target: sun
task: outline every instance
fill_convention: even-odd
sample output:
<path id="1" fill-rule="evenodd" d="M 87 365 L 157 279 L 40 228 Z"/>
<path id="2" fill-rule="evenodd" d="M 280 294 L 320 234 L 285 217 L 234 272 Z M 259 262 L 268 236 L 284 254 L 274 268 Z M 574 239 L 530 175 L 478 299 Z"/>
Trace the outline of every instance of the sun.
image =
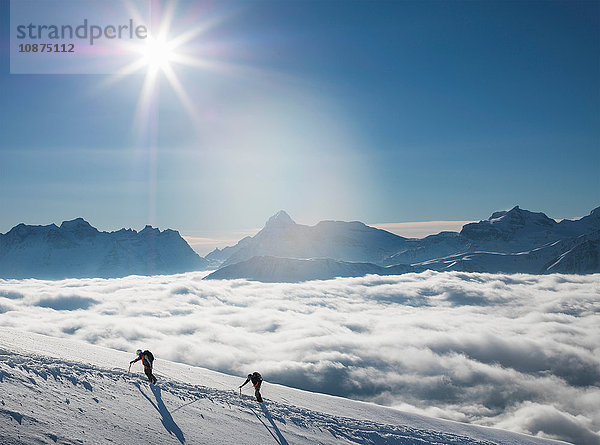
<path id="1" fill-rule="evenodd" d="M 179 26 L 172 26 L 176 15 L 176 0 L 165 0 L 164 4 L 158 7 L 153 13 L 154 20 L 147 37 L 141 41 L 118 43 L 120 52 L 130 56 L 128 63 L 124 64 L 116 73 L 104 80 L 103 85 L 109 85 L 131 74 L 142 74 L 143 78 L 134 117 L 134 125 L 140 130 L 140 134 L 146 134 L 157 124 L 148 120 L 158 105 L 160 97 L 159 93 L 161 83 L 169 86 L 193 122 L 200 120 L 201 116 L 196 103 L 190 98 L 184 81 L 180 79 L 182 72 L 189 76 L 190 70 L 201 70 L 205 72 L 222 73 L 231 75 L 237 72 L 238 68 L 226 59 L 226 45 L 222 43 L 203 39 L 200 45 L 198 39 L 220 24 L 229 15 L 201 16 L 191 28 L 183 29 Z M 144 22 L 141 12 L 132 7 L 132 15 L 138 22 Z"/>
<path id="2" fill-rule="evenodd" d="M 160 70 L 164 72 L 170 70 L 172 61 L 176 59 L 175 46 L 172 41 L 168 41 L 164 36 L 155 37 L 149 36 L 144 45 L 140 48 L 141 58 L 140 62 L 147 67 L 148 70 Z"/>
<path id="3" fill-rule="evenodd" d="M 174 12 L 172 5 L 165 13 L 159 27 L 142 42 L 122 44 L 123 51 L 131 54 L 133 60 L 128 64 L 123 66 L 108 82 L 113 82 L 130 74 L 140 73 L 144 75 L 134 121 L 146 129 L 150 123 L 144 121 L 150 105 L 157 96 L 161 78 L 165 78 L 193 120 L 199 115 L 175 71 L 178 66 L 210 66 L 202 57 L 189 55 L 190 49 L 184 45 L 200 34 L 206 29 L 198 26 L 179 35 L 171 36 L 171 23 Z"/>

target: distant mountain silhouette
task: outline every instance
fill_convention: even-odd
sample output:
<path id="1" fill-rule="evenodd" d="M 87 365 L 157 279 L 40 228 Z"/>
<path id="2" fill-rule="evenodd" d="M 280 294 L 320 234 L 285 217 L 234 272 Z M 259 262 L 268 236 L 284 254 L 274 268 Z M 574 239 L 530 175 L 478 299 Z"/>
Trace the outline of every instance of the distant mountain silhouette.
<path id="1" fill-rule="evenodd" d="M 19 224 L 5 234 L 0 234 L 0 278 L 33 278 L 50 279 L 96 277 L 110 278 L 131 275 L 171 274 L 210 268 L 219 269 L 206 278 L 213 279 L 243 278 L 272 282 L 285 281 L 289 282 L 375 274 L 386 275 L 427 270 L 504 273 L 600 273 L 600 208 L 594 209 L 588 216 L 575 220 L 555 221 L 544 214 L 521 209 L 517 206 L 510 210 L 494 212 L 488 219 L 465 225 L 460 232 L 443 232 L 420 239 L 402 237 L 358 222 L 322 221 L 313 226 L 297 224 L 285 211 L 276 212 L 255 236 L 242 239 L 234 246 L 214 250 L 204 258 L 199 257 L 176 231 L 168 229 L 163 231 L 147 226 L 139 232 L 126 228 L 115 232 L 100 232 L 80 217 L 60 225 L 34 226 Z"/>
<path id="2" fill-rule="evenodd" d="M 96 277 L 108 278 L 135 275 L 172 274 L 206 268 L 207 261 L 197 255 L 177 231 L 167 229 L 163 231 L 147 226 L 139 232 L 131 229 L 124 229 L 114 232 L 100 232 L 81 217 L 70 221 L 64 221 L 59 227 L 54 224 L 39 226 L 19 224 L 5 234 L 0 234 L 0 278 L 31 278 L 50 279 Z"/>
<path id="3" fill-rule="evenodd" d="M 206 256 L 207 260 L 211 261 L 215 264 L 224 266 L 247 260 L 256 256 L 271 256 L 301 259 L 314 258 L 329 258 L 341 261 L 382 263 L 387 257 L 406 246 L 408 239 L 396 235 L 386 231 L 370 227 L 360 222 L 322 221 L 313 227 L 295 223 L 286 212 L 280 211 L 269 219 L 262 230 L 253 237 L 247 237 L 243 239 L 234 246 L 225 248 L 221 250 L 217 249 Z"/>
<path id="4" fill-rule="evenodd" d="M 222 268 L 206 277 L 210 279 L 244 278 L 270 282 L 285 281 L 297 281 L 369 274 L 389 275 L 393 273 L 417 272 L 428 269 L 443 271 L 452 270 L 478 272 L 532 273 L 537 274 L 558 272 L 579 274 L 600 272 L 600 208 L 596 208 L 587 216 L 577 220 L 555 221 L 544 214 L 521 209 L 517 206 L 510 210 L 495 212 L 486 220 L 465 225 L 460 232 L 443 232 L 420 239 L 405 238 L 355 222 L 323 221 L 314 226 L 297 225 L 283 210 L 275 214 L 257 235 L 243 239 L 234 246 L 211 252 L 206 259 Z"/>

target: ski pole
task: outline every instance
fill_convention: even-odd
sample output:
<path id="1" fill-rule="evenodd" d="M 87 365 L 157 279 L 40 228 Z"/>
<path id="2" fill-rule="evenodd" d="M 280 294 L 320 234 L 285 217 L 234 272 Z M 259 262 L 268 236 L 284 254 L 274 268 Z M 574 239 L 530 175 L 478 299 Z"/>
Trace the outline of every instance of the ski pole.
<path id="1" fill-rule="evenodd" d="M 128 373 L 130 373 L 131 363 L 129 364 Z"/>

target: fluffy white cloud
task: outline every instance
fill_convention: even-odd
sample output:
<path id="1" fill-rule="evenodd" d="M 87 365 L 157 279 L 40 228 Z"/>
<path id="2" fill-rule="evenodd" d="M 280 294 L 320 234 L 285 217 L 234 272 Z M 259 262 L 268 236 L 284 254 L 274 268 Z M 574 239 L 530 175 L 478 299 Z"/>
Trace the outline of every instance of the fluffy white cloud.
<path id="1" fill-rule="evenodd" d="M 169 276 L 51 281 L 27 280 L 0 280 L 0 324 L 54 336 L 71 336 L 100 345 L 128 351 L 149 347 L 157 358 L 156 369 L 159 374 L 161 357 L 243 376 L 258 369 L 268 381 L 380 403 L 415 412 L 567 440 L 582 444 L 600 444 L 600 305 L 598 287 L 600 276 L 551 275 L 547 276 L 426 272 L 391 277 L 372 276 L 290 284 L 269 284 L 244 281 L 202 281 L 203 272 Z"/>

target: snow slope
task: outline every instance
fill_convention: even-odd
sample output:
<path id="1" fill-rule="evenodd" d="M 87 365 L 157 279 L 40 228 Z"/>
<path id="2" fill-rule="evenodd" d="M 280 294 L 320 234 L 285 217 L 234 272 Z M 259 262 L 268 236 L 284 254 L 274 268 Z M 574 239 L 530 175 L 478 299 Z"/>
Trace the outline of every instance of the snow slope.
<path id="1" fill-rule="evenodd" d="M 68 339 L 59 339 L 0 327 L 0 437 L 4 445 L 43 443 L 76 444 L 80 443 L 159 444 L 173 443 L 242 444 L 323 444 L 346 443 L 391 444 L 459 444 L 463 445 L 520 444 L 524 445 L 562 443 L 498 430 L 408 414 L 392 409 L 366 403 L 292 389 L 268 383 L 267 375 L 262 390 L 266 403 L 259 405 L 249 394 L 252 389 L 246 387 L 242 397 L 236 388 L 244 379 L 203 369 L 157 359 L 154 367 L 160 383 L 152 388 L 143 379 L 139 362 L 129 374 L 126 368 L 133 355 Z M 253 370 L 240 370 L 242 375 Z"/>
<path id="2" fill-rule="evenodd" d="M 469 272 L 502 273 L 525 273 L 534 274 L 561 273 L 580 274 L 597 273 L 600 269 L 599 265 L 600 247 L 600 230 L 574 238 L 566 238 L 529 251 L 513 253 L 489 252 L 472 252 L 449 256 L 413 265 L 418 268 L 445 271 L 451 270 Z"/>

